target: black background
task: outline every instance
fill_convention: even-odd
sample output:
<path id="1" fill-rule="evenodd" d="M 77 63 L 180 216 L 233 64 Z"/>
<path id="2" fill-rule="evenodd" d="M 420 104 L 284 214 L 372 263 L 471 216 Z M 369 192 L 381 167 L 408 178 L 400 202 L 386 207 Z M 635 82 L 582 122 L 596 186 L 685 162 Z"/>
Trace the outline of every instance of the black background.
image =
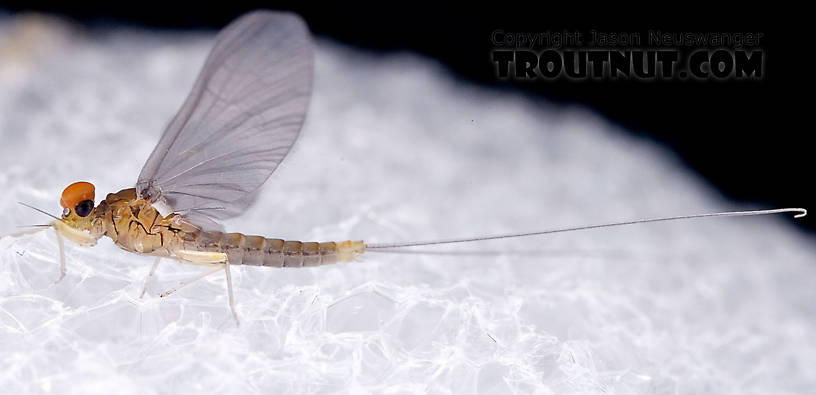
<path id="1" fill-rule="evenodd" d="M 726 13 L 714 16 L 710 10 L 680 16 L 676 10 L 657 12 L 651 17 L 635 16 L 628 10 L 598 11 L 588 5 L 572 10 L 536 10 L 527 8 L 528 3 L 489 4 L 484 10 L 457 10 L 353 7 L 331 8 L 240 2 L 231 2 L 227 5 L 142 7 L 115 5 L 62 6 L 46 4 L 9 6 L 12 11 L 35 10 L 64 15 L 91 26 L 121 23 L 168 28 L 220 28 L 245 11 L 257 8 L 291 9 L 302 15 L 314 33 L 377 51 L 413 50 L 438 59 L 459 75 L 481 84 L 526 92 L 564 105 L 579 104 L 593 108 L 637 134 L 658 140 L 677 152 L 686 163 L 706 178 L 739 207 L 744 202 L 768 207 L 816 207 L 811 181 L 811 123 L 807 119 L 811 105 L 808 50 L 799 44 L 801 35 L 789 29 L 795 22 L 779 27 L 767 23 L 768 16 L 761 12 L 756 17 Z M 643 37 L 648 29 L 672 32 L 763 32 L 761 44 L 765 59 L 762 80 L 700 81 L 547 81 L 518 82 L 497 80 L 490 58 L 492 32 L 497 29 L 522 32 L 581 30 L 640 32 Z M 790 221 L 808 232 L 816 231 L 816 214 L 803 219 Z"/>

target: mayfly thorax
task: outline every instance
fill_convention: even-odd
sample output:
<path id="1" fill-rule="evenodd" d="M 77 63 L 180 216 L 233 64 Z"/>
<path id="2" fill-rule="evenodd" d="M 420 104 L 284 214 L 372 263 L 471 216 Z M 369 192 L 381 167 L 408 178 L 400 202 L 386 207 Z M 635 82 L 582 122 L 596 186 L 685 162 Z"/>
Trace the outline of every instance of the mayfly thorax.
<path id="1" fill-rule="evenodd" d="M 167 295 L 199 278 L 221 270 L 225 272 L 230 308 L 236 320 L 230 273 L 230 265 L 285 267 L 314 266 L 352 260 L 367 250 L 385 251 L 395 248 L 526 236 L 641 223 L 716 216 L 740 216 L 794 212 L 799 218 L 807 212 L 803 209 L 783 209 L 700 214 L 638 220 L 513 234 L 403 243 L 370 244 L 359 241 L 302 242 L 224 232 L 218 221 L 239 215 L 249 207 L 260 187 L 275 170 L 294 144 L 305 119 L 311 92 L 313 68 L 313 48 L 309 32 L 304 22 L 294 14 L 256 10 L 239 18 L 220 32 L 187 99 L 167 127 L 142 169 L 134 188 L 108 194 L 99 204 L 94 204 L 94 186 L 86 182 L 74 183 L 65 189 L 60 200 L 64 213 L 50 225 L 57 231 L 61 260 L 60 281 L 66 273 L 62 238 L 88 247 L 104 236 L 109 237 L 123 250 L 157 257 L 146 280 L 142 295 L 161 258 L 214 266 L 211 270 L 162 294 Z"/>

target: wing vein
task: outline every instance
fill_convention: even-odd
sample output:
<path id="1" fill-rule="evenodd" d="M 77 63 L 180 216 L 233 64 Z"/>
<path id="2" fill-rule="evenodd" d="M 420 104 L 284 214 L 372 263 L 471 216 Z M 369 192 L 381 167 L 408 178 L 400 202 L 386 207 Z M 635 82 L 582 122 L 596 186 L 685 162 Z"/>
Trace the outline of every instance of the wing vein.
<path id="1" fill-rule="evenodd" d="M 183 208 L 197 217 L 223 219 L 239 215 L 251 204 L 263 184 L 286 156 L 295 142 L 305 119 L 312 83 L 313 61 L 310 33 L 302 20 L 294 14 L 263 11 L 256 11 L 240 17 L 219 33 L 190 93 L 179 111 L 171 121 L 142 169 L 137 182 L 137 194 L 153 202 L 161 200 L 175 210 Z"/>

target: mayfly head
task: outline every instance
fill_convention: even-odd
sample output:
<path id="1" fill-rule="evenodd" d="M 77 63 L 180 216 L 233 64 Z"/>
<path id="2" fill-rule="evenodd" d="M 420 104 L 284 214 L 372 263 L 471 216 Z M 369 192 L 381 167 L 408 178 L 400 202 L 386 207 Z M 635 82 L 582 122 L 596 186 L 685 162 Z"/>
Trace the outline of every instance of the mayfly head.
<path id="1" fill-rule="evenodd" d="M 91 230 L 94 208 L 95 187 L 90 183 L 86 182 L 77 182 L 68 186 L 63 192 L 60 201 L 63 211 L 61 222 L 69 226 L 78 230 L 87 231 Z"/>

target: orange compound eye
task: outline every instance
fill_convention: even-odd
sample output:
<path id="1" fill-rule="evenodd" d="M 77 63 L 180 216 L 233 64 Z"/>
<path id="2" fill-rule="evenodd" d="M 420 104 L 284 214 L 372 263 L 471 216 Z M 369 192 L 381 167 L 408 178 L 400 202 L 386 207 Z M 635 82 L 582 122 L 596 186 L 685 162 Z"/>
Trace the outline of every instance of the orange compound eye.
<path id="1" fill-rule="evenodd" d="M 77 182 L 70 185 L 63 191 L 60 203 L 63 208 L 73 209 L 80 202 L 87 200 L 93 201 L 95 196 L 95 188 L 91 183 L 85 182 Z"/>

